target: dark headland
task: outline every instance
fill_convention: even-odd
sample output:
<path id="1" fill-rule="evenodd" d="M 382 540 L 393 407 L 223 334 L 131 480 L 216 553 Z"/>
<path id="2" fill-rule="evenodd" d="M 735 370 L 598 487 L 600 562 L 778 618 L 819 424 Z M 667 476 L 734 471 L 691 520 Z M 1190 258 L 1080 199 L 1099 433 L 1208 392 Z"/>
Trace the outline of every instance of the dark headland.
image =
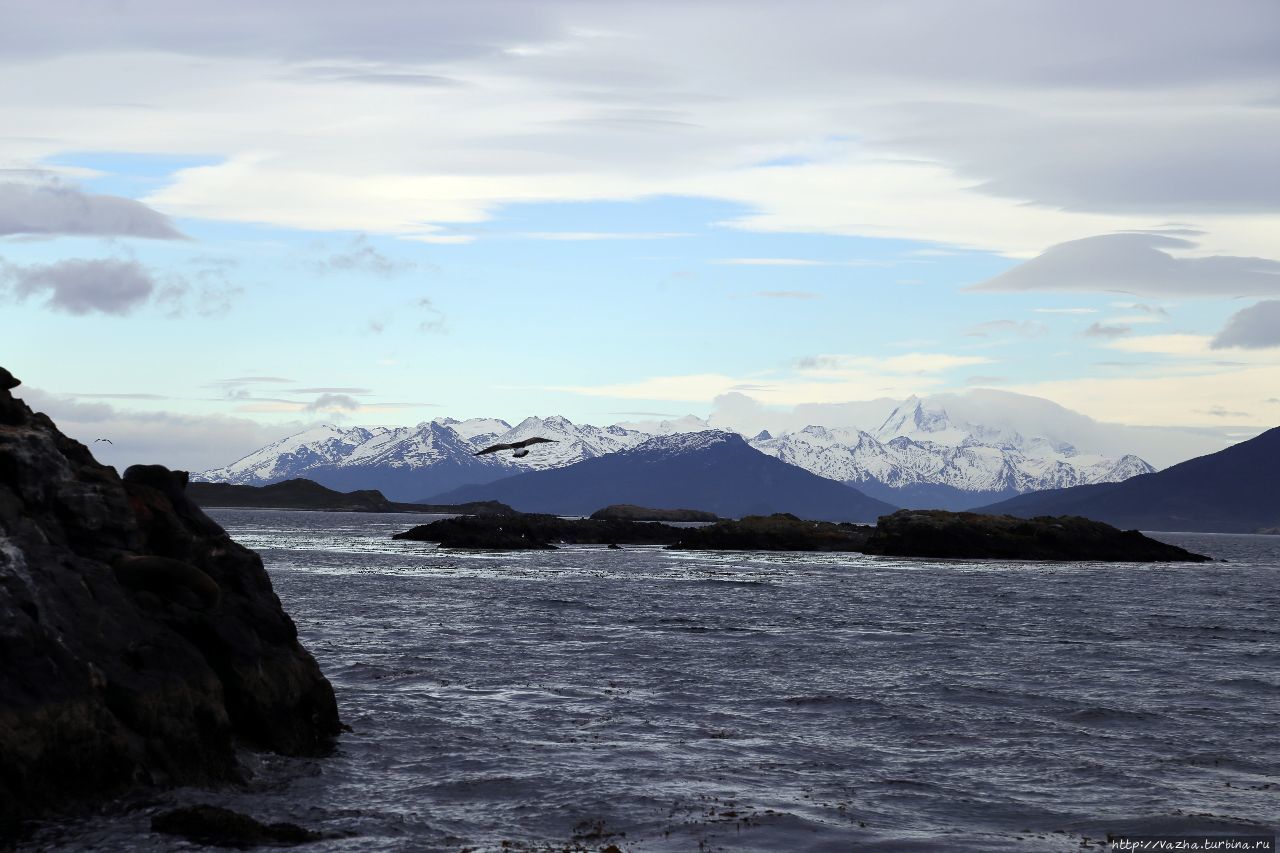
<path id="1" fill-rule="evenodd" d="M 28 820 L 90 804 L 139 785 L 207 785 L 239 781 L 238 745 L 292 755 L 322 754 L 341 730 L 333 690 L 311 655 L 299 644 L 294 623 L 282 608 L 258 555 L 237 543 L 185 496 L 187 474 L 155 466 L 133 466 L 122 477 L 10 393 L 20 382 L 0 368 L 0 848 Z"/>
<path id="2" fill-rule="evenodd" d="M 225 483 L 191 482 L 186 489 L 187 498 L 204 507 L 299 509 L 312 510 L 395 513 L 423 513 L 497 515 L 509 515 L 515 511 L 498 501 L 478 501 L 461 504 L 410 503 L 390 501 L 379 490 L 369 489 L 346 492 L 336 491 L 306 478 L 296 478 L 262 486 L 238 485 Z"/>
<path id="3" fill-rule="evenodd" d="M 520 513 L 506 518 L 465 516 L 419 525 L 393 538 L 436 543 L 443 547 L 494 550 L 552 549 L 559 545 L 661 545 L 672 549 L 707 550 L 840 551 L 908 557 L 1134 562 L 1207 561 L 1207 557 L 1150 538 L 1137 531 L 1122 531 L 1103 523 L 1076 517 L 1044 517 L 1031 519 L 929 510 L 903 510 L 880 518 L 876 526 L 803 520 L 789 514 L 744 517 L 695 528 L 679 528 L 658 522 L 640 522 L 622 519 L 567 519 L 552 515 Z"/>
<path id="4" fill-rule="evenodd" d="M 1114 483 L 1103 483 L 1030 493 L 977 509 L 981 512 L 1003 513 L 1021 517 L 1068 514 L 1084 516 L 1119 526 L 1150 530 L 1249 533 L 1280 525 L 1280 431 L 1279 426 L 1220 451 L 1186 461 L 1162 470 Z"/>

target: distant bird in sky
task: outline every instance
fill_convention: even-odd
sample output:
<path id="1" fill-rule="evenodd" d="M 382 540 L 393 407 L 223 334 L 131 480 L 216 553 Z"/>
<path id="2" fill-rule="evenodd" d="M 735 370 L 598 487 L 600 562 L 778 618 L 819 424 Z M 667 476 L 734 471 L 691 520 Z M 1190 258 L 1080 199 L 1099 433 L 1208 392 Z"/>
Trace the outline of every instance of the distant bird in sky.
<path id="1" fill-rule="evenodd" d="M 104 442 L 110 444 L 114 444 L 111 440 L 104 438 L 95 439 L 93 443 Z"/>
<path id="2" fill-rule="evenodd" d="M 539 437 L 533 437 L 517 442 L 511 443 L 495 444 L 473 454 L 477 456 L 499 451 L 511 449 L 515 451 L 513 455 L 514 458 L 523 458 L 529 454 L 528 446 L 534 444 L 556 442 L 556 440 Z"/>

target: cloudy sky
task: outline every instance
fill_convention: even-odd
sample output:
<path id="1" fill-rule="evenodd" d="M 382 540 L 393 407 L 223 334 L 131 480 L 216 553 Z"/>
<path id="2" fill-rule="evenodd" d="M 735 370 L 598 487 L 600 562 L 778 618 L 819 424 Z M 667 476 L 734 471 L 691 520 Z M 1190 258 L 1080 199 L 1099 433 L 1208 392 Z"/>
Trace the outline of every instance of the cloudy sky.
<path id="1" fill-rule="evenodd" d="M 1269 0 L 1095 2 L 1091 0 L 771 2 L 744 0 L 435 3 L 412 0 L 192 3 L 156 0 L 104 4 L 0 2 L 0 362 L 24 380 L 26 398 L 86 433 L 99 433 L 155 460 L 201 468 L 312 422 L 411 424 L 438 416 L 561 414 L 595 423 L 712 411 L 744 396 L 771 410 L 988 387 L 1042 396 L 1101 421 L 1251 434 L 1280 422 L 1280 3 Z"/>

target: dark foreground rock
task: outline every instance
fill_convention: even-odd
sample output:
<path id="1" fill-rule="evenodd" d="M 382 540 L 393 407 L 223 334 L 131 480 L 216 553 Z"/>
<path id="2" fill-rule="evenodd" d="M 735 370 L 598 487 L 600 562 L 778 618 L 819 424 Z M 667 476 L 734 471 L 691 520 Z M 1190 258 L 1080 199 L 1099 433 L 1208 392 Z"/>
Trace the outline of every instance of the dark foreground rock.
<path id="1" fill-rule="evenodd" d="M 378 490 L 335 491 L 304 477 L 261 486 L 238 485 L 225 483 L 191 482 L 187 488 L 187 496 L 198 505 L 207 507 L 264 508 L 393 513 L 399 512 L 492 515 L 512 515 L 516 510 L 497 501 L 482 501 L 453 505 L 407 503 L 390 501 Z"/>
<path id="2" fill-rule="evenodd" d="M 726 520 L 704 527 L 682 530 L 681 539 L 670 547 L 674 549 L 695 550 L 811 551 L 828 551 L 853 552 L 862 551 L 872 531 L 872 527 L 845 523 L 837 523 L 802 520 L 793 515 L 784 513 L 765 516 L 750 516 L 737 520 Z"/>
<path id="3" fill-rule="evenodd" d="M 558 544 L 631 544 L 664 545 L 676 542 L 685 531 L 662 524 L 616 520 L 568 519 L 546 514 L 519 514 L 506 518 L 467 516 L 440 520 L 397 534 L 392 538 L 418 541 L 435 542 L 443 547 L 490 550 L 525 550 L 552 549 Z"/>
<path id="4" fill-rule="evenodd" d="M 613 504 L 591 514 L 590 519 L 604 520 L 658 521 L 665 522 L 718 522 L 721 518 L 714 513 L 690 509 L 667 509 L 643 507 L 631 504 Z"/>
<path id="5" fill-rule="evenodd" d="M 234 750 L 238 744 L 289 754 L 321 754 L 341 729 L 333 692 L 311 655 L 298 644 L 295 626 L 283 609 L 257 554 L 236 543 L 185 495 L 187 475 L 157 466 L 134 466 L 121 479 L 114 469 L 97 463 L 85 446 L 62 435 L 45 415 L 36 414 L 9 393 L 17 381 L 0 370 L 0 836 L 14 833 L 22 820 L 112 795 L 137 784 L 165 786 L 230 782 L 241 777 Z"/>
<path id="6" fill-rule="evenodd" d="M 321 833 L 305 829 L 295 824 L 285 822 L 265 824 L 251 817 L 226 809 L 209 805 L 196 805 L 173 810 L 154 816 L 151 822 L 152 832 L 177 836 L 199 844 L 243 849 L 261 846 L 292 846 L 320 840 L 324 837 Z"/>
<path id="7" fill-rule="evenodd" d="M 867 553 L 880 555 L 947 558 L 983 558 L 1060 561 L 1067 560 L 1131 562 L 1208 561 L 1207 557 L 1151 539 L 1134 530 L 1122 531 L 1101 522 L 1070 516 L 1023 519 L 1007 516 L 925 510 L 903 510 L 880 518 L 864 549 Z"/>

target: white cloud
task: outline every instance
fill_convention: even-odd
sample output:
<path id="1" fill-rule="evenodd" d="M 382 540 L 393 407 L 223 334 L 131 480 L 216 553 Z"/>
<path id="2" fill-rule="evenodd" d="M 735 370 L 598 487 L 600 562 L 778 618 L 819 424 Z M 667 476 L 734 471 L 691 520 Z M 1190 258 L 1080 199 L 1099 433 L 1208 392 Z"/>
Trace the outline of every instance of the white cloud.
<path id="1" fill-rule="evenodd" d="M 841 403 L 851 400 L 890 396 L 902 397 L 944 384 L 940 374 L 954 368 L 992 362 L 989 358 L 938 353 L 911 353 L 887 358 L 843 355 L 813 356 L 797 361 L 798 372 L 786 375 L 779 373 L 741 377 L 712 373 L 651 377 L 627 383 L 575 386 L 545 386 L 541 389 L 600 397 L 661 401 L 708 402 L 721 395 L 746 389 L 765 395 L 772 405 L 792 405 L 810 403 Z"/>
<path id="2" fill-rule="evenodd" d="M 1119 233 L 1091 237 L 1054 245 L 1037 256 L 969 289 L 981 291 L 1109 291 L 1156 295 L 1231 296 L 1280 294 L 1280 261 L 1251 257 L 1222 256 L 1180 257 L 1171 252 L 1193 250 L 1197 245 L 1188 239 L 1160 234 Z"/>
<path id="3" fill-rule="evenodd" d="M 34 410 L 47 413 L 63 432 L 89 446 L 98 459 L 123 471 L 128 465 L 158 463 L 171 468 L 198 471 L 224 465 L 270 443 L 305 429 L 309 424 L 300 421 L 265 425 L 251 419 L 218 415 L 195 415 L 148 411 L 129 411 L 104 403 L 82 403 L 67 395 L 54 395 L 25 385 L 15 390 L 15 396 L 20 397 Z M 93 443 L 96 438 L 108 438 L 112 443 Z"/>
<path id="4" fill-rule="evenodd" d="M 1099 420 L 1131 425 L 1176 424 L 1191 427 L 1220 426 L 1223 422 L 1221 411 L 1241 413 L 1229 419 L 1234 425 L 1264 428 L 1275 426 L 1274 412 L 1268 412 L 1259 405 L 1259 389 L 1280 388 L 1280 365 L 1260 364 L 1160 376 L 1147 374 L 1105 378 L 1089 378 L 1020 384 L 1009 388 L 1022 393 L 1044 397 Z"/>
<path id="5" fill-rule="evenodd" d="M 1280 347 L 1280 300 L 1269 300 L 1261 302 L 1237 312 L 1228 321 L 1226 325 L 1210 343 L 1212 350 L 1233 347 L 1255 349 Z"/>
<path id="6" fill-rule="evenodd" d="M 147 2 L 113 14 L 86 12 L 72 28 L 29 9 L 1 34 L 0 108 L 23 135 L 0 140 L 0 161 L 31 163 L 65 151 L 150 151 L 221 156 L 223 162 L 184 170 L 149 199 L 166 213 L 328 230 L 365 231 L 433 242 L 459 242 L 471 236 L 441 232 L 444 224 L 481 222 L 503 203 L 702 196 L 739 202 L 750 209 L 736 224 L 759 230 L 906 237 L 1029 256 L 1052 244 L 1102 233 L 1151 228 L 1175 216 L 1206 232 L 1202 242 L 1217 253 L 1266 254 L 1277 230 L 1276 110 L 1232 108 L 1274 95 L 1274 15 L 1254 3 L 1214 17 L 1195 3 L 1161 4 L 1127 16 L 1066 2 L 1038 3 L 1034 14 L 1014 13 L 995 3 L 991 15 L 969 15 L 930 0 L 903 0 L 890 15 L 874 5 L 806 6 L 803 12 L 763 3 L 728 13 L 721 4 L 403 4 L 387 15 L 360 16 L 336 3 L 270 7 L 232 2 L 195 14 Z M 130 120 L 138 114 L 165 116 L 164 122 Z"/>

